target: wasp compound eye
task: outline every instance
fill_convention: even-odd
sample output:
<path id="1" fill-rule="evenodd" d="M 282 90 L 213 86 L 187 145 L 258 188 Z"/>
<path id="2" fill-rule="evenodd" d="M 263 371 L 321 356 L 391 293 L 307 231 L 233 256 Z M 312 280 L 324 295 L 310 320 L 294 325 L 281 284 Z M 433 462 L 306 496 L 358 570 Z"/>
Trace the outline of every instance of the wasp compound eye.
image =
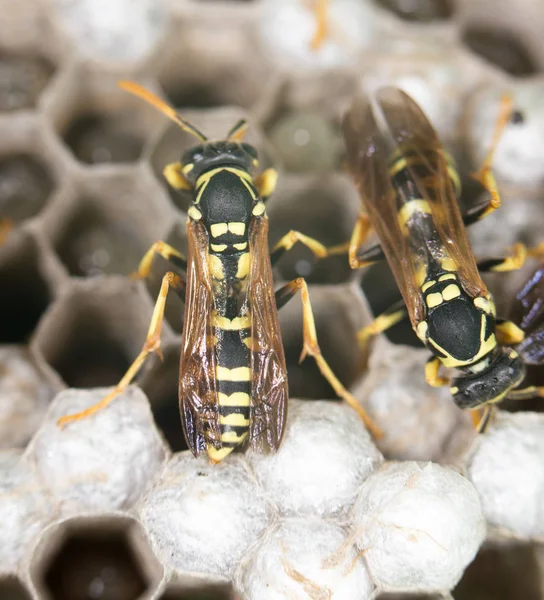
<path id="1" fill-rule="evenodd" d="M 525 376 L 525 367 L 519 355 L 511 350 L 503 349 L 487 369 L 481 372 L 458 377 L 453 380 L 451 390 L 455 402 L 460 408 L 469 409 L 476 408 L 485 404 L 499 401 L 505 397 L 509 391 L 518 386 Z"/>

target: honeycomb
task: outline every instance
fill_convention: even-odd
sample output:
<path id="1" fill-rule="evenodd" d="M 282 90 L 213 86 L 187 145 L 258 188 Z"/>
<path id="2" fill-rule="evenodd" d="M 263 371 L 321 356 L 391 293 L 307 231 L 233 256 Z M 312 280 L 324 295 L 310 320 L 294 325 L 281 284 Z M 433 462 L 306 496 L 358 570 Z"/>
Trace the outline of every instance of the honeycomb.
<path id="1" fill-rule="evenodd" d="M 400 324 L 372 344 L 368 356 L 360 356 L 356 331 L 399 297 L 386 265 L 352 273 L 344 256 L 316 262 L 306 247 L 295 247 L 275 269 L 277 284 L 301 275 L 308 279 L 322 353 L 345 386 L 350 388 L 386 433 L 375 445 L 348 411 L 331 400 L 336 397 L 311 360 L 299 364 L 302 335 L 301 305 L 295 299 L 280 312 L 291 398 L 289 433 L 278 456 L 236 455 L 216 468 L 187 454 L 179 422 L 176 388 L 184 305 L 172 294 L 168 298 L 163 336 L 164 361 L 150 357 L 135 386 L 98 417 L 61 432 L 54 425 L 55 418 L 94 402 L 121 377 L 142 346 L 166 263 L 157 256 L 150 280 L 134 282 L 127 278 L 151 243 L 161 238 L 184 252 L 187 195 L 169 188 L 161 175 L 164 165 L 177 159 L 194 142 L 161 115 L 116 87 L 118 79 L 134 79 L 162 96 L 209 137 L 221 137 L 241 115 L 252 123 L 246 139 L 258 148 L 262 168 L 273 166 L 281 172 L 278 187 L 268 206 L 271 246 L 292 228 L 332 246 L 348 240 L 359 209 L 359 198 L 346 172 L 339 122 L 354 93 L 392 84 L 405 88 L 426 111 L 459 165 L 465 189 L 462 201 L 467 207 L 483 193 L 471 178 L 488 150 L 501 94 L 510 92 L 516 110 L 496 152 L 494 167 L 502 191 L 503 207 L 469 230 L 477 257 L 504 254 L 516 240 L 535 246 L 544 232 L 544 85 L 543 8 L 539 0 L 329 0 L 324 44 L 311 50 L 317 24 L 313 0 L 108 0 L 34 0 L 24 3 L 0 2 L 0 599 L 66 600 L 326 598 L 351 599 L 455 598 L 544 599 L 543 420 L 538 413 L 502 413 L 486 435 L 476 441 L 468 416 L 456 409 L 445 391 L 428 388 L 423 379 L 426 355 L 408 326 Z M 446 574 L 441 572 L 443 557 L 411 531 L 397 539 L 379 493 L 392 476 L 425 483 L 417 499 L 443 511 L 423 489 L 435 485 L 446 496 L 459 486 L 459 498 L 443 514 L 451 527 L 447 535 L 434 523 L 418 523 L 460 552 Z M 508 315 L 515 296 L 537 266 L 532 262 L 516 273 L 485 276 L 501 314 Z M 208 516 L 226 513 L 239 526 L 225 529 Z M 409 574 L 403 573 L 411 542 L 420 550 Z M 538 402 L 522 401 L 505 408 L 541 411 Z M 542 367 L 535 366 L 530 377 L 543 382 Z M 474 520 L 459 520 L 456 505 Z"/>

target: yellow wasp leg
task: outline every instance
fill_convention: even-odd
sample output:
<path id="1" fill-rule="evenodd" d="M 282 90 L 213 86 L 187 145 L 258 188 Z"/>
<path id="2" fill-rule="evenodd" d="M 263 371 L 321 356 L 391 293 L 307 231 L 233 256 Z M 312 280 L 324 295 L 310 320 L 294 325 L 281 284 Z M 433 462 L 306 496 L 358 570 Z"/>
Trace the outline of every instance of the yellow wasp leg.
<path id="1" fill-rule="evenodd" d="M 366 266 L 371 263 L 365 261 L 361 261 L 357 256 L 357 252 L 368 236 L 371 229 L 370 222 L 367 215 L 360 212 L 357 222 L 353 231 L 349 246 L 348 254 L 350 267 L 353 269 L 358 269 Z"/>
<path id="2" fill-rule="evenodd" d="M 499 114 L 495 128 L 490 148 L 481 169 L 472 176 L 482 184 L 485 189 L 490 193 L 490 200 L 488 208 L 480 214 L 479 218 L 483 218 L 501 206 L 501 201 L 497 186 L 496 181 L 492 173 L 491 168 L 495 152 L 505 128 L 509 121 L 512 111 L 512 100 L 510 96 L 506 95 L 501 98 Z"/>
<path id="3" fill-rule="evenodd" d="M 311 50 L 316 51 L 321 47 L 327 36 L 328 32 L 328 18 L 329 0 L 315 0 L 316 28 L 311 41 Z"/>
<path id="4" fill-rule="evenodd" d="M 175 265 L 185 269 L 186 267 L 186 258 L 174 248 L 165 242 L 159 240 L 154 243 L 145 254 L 140 263 L 138 270 L 130 275 L 130 279 L 136 279 L 145 278 L 150 274 L 152 262 L 155 254 L 158 254 Z"/>
<path id="5" fill-rule="evenodd" d="M 508 393 L 507 399 L 518 400 L 524 400 L 539 397 L 544 397 L 544 386 L 530 386 L 521 390 L 514 390 Z"/>
<path id="6" fill-rule="evenodd" d="M 373 322 L 359 330 L 357 333 L 357 338 L 360 348 L 364 349 L 371 337 L 383 332 L 390 328 L 408 316 L 407 311 L 403 303 L 401 308 L 397 308 L 399 303 L 395 303 L 392 307 L 377 317 Z"/>
<path id="7" fill-rule="evenodd" d="M 308 356 L 313 356 L 321 373 L 330 384 L 337 395 L 348 403 L 358 414 L 375 438 L 379 438 L 384 434 L 381 430 L 372 420 L 356 399 L 342 384 L 335 375 L 321 353 L 317 338 L 314 318 L 306 282 L 303 278 L 297 278 L 284 286 L 276 293 L 277 305 L 282 306 L 298 292 L 300 291 L 303 311 L 303 349 L 300 358 L 301 363 Z"/>
<path id="8" fill-rule="evenodd" d="M 325 246 L 316 240 L 292 229 L 278 241 L 271 253 L 271 261 L 273 265 L 288 251 L 298 242 L 301 243 L 311 250 L 316 257 L 321 258 L 328 256 L 327 250 Z"/>
<path id="9" fill-rule="evenodd" d="M 501 345 L 515 345 L 520 343 L 524 339 L 525 335 L 523 331 L 514 322 L 507 320 L 498 320 L 496 324 L 496 334 L 497 342 Z"/>
<path id="10" fill-rule="evenodd" d="M 440 377 L 438 374 L 441 364 L 439 358 L 433 356 L 426 362 L 425 369 L 425 378 L 428 384 L 433 387 L 439 387 L 447 385 L 449 382 L 448 378 Z"/>
<path id="11" fill-rule="evenodd" d="M 4 218 L 0 220 L 0 247 L 5 243 L 10 232 L 14 226 L 13 222 L 10 219 Z"/>
<path id="12" fill-rule="evenodd" d="M 275 190 L 278 178 L 278 174 L 276 170 L 272 168 L 269 168 L 264 171 L 254 179 L 254 184 L 258 191 L 259 195 L 263 201 L 266 201 L 272 194 Z"/>
<path id="13" fill-rule="evenodd" d="M 505 257 L 488 259 L 478 262 L 478 269 L 483 272 L 507 272 L 520 269 L 525 263 L 528 258 L 539 258 L 544 256 L 544 241 L 537 246 L 529 249 L 522 243 L 516 243 L 512 248 L 511 254 Z"/>
<path id="14" fill-rule="evenodd" d="M 105 397 L 97 403 L 83 411 L 74 414 L 63 416 L 57 420 L 57 426 L 62 427 L 71 422 L 86 418 L 94 414 L 108 406 L 114 398 L 128 386 L 137 374 L 148 355 L 155 352 L 162 358 L 160 347 L 161 343 L 160 339 L 166 300 L 169 288 L 172 287 L 181 293 L 185 291 L 185 282 L 177 275 L 172 272 L 169 272 L 164 275 L 160 291 L 153 312 L 151 321 L 143 348 L 139 354 L 115 388 Z"/>
<path id="15" fill-rule="evenodd" d="M 187 190 L 192 190 L 193 188 L 192 184 L 186 179 L 182 171 L 183 165 L 179 162 L 168 164 L 163 170 L 163 174 L 165 178 L 172 187 L 176 189 Z"/>

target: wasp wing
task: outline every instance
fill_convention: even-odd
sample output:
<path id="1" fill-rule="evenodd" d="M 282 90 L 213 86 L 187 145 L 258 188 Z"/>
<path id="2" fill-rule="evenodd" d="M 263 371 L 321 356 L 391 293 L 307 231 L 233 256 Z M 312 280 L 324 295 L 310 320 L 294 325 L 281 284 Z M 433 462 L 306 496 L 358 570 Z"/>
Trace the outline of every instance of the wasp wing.
<path id="1" fill-rule="evenodd" d="M 284 353 L 276 305 L 268 244 L 268 219 L 264 217 L 254 217 L 249 230 L 249 244 L 251 260 L 248 284 L 248 296 L 251 318 L 251 329 L 252 347 L 251 358 L 252 384 L 250 420 L 250 442 L 253 447 L 263 451 L 274 450 L 278 448 L 282 438 L 287 414 L 288 388 Z"/>
<path id="2" fill-rule="evenodd" d="M 387 167 L 390 150 L 382 132 L 378 125 L 370 102 L 362 97 L 358 97 L 346 115 L 343 122 L 343 131 L 346 144 L 350 170 L 372 225 L 379 238 L 381 245 L 407 307 L 412 323 L 417 323 L 425 317 L 425 305 L 420 289 L 416 281 L 414 264 L 411 259 L 410 246 L 398 223 L 396 193 L 391 181 Z"/>
<path id="3" fill-rule="evenodd" d="M 429 202 L 442 249 L 454 262 L 460 282 L 467 293 L 473 297 L 487 295 L 487 289 L 480 276 L 463 221 L 452 181 L 449 175 L 446 156 L 438 136 L 428 119 L 414 100 L 399 88 L 385 87 L 377 95 L 377 103 L 382 112 L 386 126 L 397 152 L 406 159 L 407 168 L 421 198 Z M 410 164 L 421 165 L 418 169 Z"/>
<path id="4" fill-rule="evenodd" d="M 188 221 L 187 230 L 188 247 L 185 313 L 180 364 L 179 395 L 181 417 L 184 434 L 190 449 L 196 456 L 205 450 L 209 444 L 217 447 L 221 446 L 220 436 L 218 402 L 215 383 L 216 363 L 212 340 L 213 339 L 211 318 L 213 306 L 213 298 L 208 263 L 208 235 L 203 225 L 197 221 Z"/>

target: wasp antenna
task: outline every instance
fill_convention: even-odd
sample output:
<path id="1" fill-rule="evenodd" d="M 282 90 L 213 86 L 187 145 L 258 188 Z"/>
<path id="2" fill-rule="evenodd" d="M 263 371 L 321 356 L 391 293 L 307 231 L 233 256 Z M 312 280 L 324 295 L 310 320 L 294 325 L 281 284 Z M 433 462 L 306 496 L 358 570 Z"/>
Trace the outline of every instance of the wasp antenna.
<path id="1" fill-rule="evenodd" d="M 164 114 L 184 130 L 197 138 L 203 142 L 207 141 L 207 137 L 187 121 L 178 115 L 172 107 L 160 98 L 148 90 L 136 83 L 131 81 L 119 81 L 118 86 L 122 89 L 142 99 L 150 104 Z"/>
<path id="2" fill-rule="evenodd" d="M 227 135 L 227 141 L 242 141 L 248 128 L 248 124 L 245 119 L 241 119 L 231 128 Z"/>

